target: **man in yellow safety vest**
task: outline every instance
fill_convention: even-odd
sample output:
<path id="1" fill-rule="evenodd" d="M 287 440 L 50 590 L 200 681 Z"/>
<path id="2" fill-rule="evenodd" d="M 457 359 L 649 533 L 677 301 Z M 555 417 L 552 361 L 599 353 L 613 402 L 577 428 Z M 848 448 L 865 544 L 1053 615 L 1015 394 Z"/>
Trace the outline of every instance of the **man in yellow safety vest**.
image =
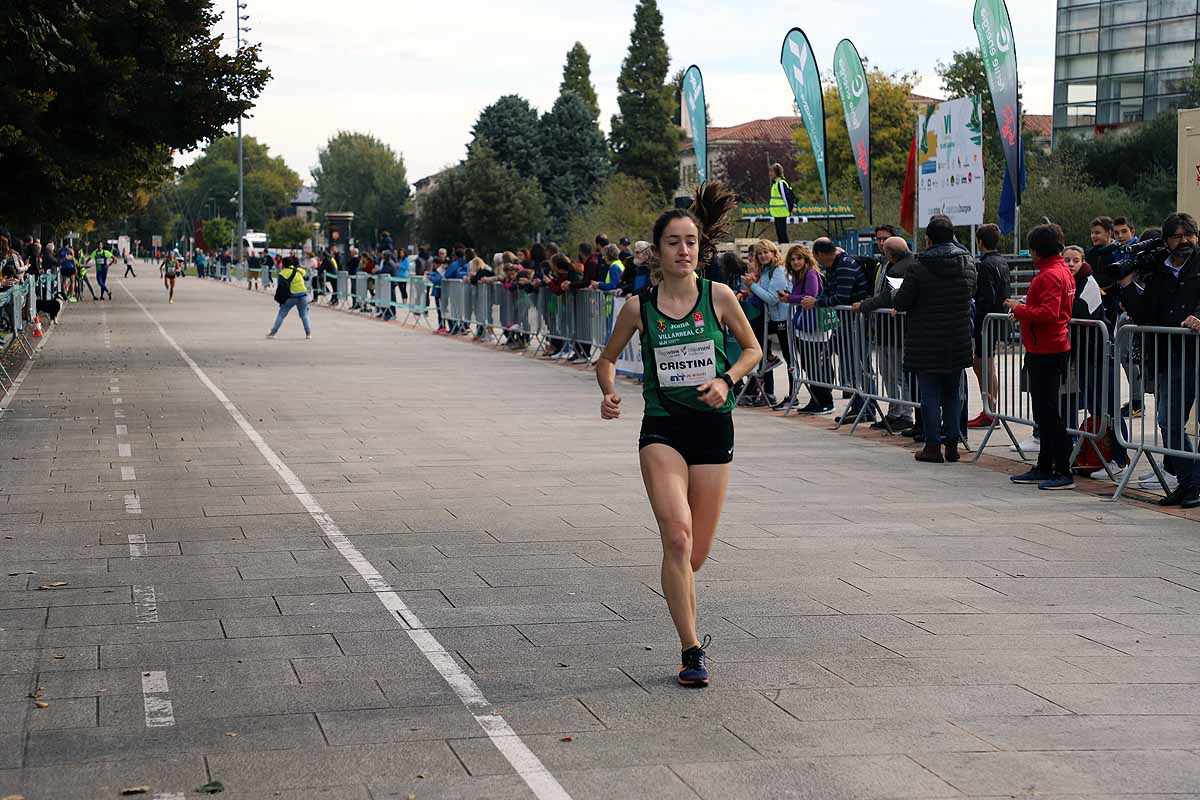
<path id="1" fill-rule="evenodd" d="M 787 230 L 787 220 L 795 204 L 795 198 L 789 183 L 783 178 L 783 169 L 781 164 L 776 163 L 771 166 L 772 185 L 770 194 L 769 211 L 774 222 L 777 239 L 780 244 L 789 242 Z"/>

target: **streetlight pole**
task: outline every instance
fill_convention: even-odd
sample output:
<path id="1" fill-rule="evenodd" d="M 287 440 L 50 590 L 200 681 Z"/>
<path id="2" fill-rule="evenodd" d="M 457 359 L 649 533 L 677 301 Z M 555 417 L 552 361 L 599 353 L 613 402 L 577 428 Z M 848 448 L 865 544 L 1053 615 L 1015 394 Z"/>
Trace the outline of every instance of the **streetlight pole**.
<path id="1" fill-rule="evenodd" d="M 237 224 L 238 262 L 239 266 L 245 264 L 244 242 L 245 238 L 244 195 L 244 169 L 243 146 L 243 134 L 242 130 L 243 116 L 239 114 L 237 129 L 238 145 L 238 217 Z M 249 19 L 249 14 L 243 15 L 242 11 L 247 8 L 247 3 L 236 0 L 237 11 L 235 15 L 236 27 L 236 48 L 239 54 L 241 49 L 242 34 L 249 32 L 250 28 L 242 24 Z"/>

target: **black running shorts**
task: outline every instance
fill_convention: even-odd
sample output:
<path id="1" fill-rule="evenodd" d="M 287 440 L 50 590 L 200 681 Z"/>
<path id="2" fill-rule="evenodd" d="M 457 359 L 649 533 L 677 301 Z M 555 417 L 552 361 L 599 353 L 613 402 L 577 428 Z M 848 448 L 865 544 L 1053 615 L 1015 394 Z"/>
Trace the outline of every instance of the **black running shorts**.
<path id="1" fill-rule="evenodd" d="M 644 416 L 639 439 L 639 450 L 651 444 L 664 444 L 676 450 L 689 466 L 709 464 L 726 464 L 732 462 L 734 449 L 734 429 L 731 413 L 711 412 L 699 412 L 692 414 L 676 414 L 669 416 Z"/>

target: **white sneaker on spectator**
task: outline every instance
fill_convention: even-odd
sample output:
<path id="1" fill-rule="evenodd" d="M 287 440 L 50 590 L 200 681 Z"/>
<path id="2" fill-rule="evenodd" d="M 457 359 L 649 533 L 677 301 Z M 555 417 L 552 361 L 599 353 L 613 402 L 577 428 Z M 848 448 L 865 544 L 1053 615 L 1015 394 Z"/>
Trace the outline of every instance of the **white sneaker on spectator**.
<path id="1" fill-rule="evenodd" d="M 1034 437 L 1030 437 L 1020 442 L 1019 448 L 1021 452 L 1029 453 L 1040 452 L 1040 440 Z M 1011 452 L 1018 452 L 1017 444 L 1009 447 Z"/>
<path id="2" fill-rule="evenodd" d="M 1162 486 L 1152 471 L 1142 476 L 1139 482 L 1139 488 L 1152 491 L 1161 489 Z M 1174 476 L 1164 472 L 1168 492 L 1173 491 L 1178 487 L 1178 479 Z"/>
<path id="3" fill-rule="evenodd" d="M 1109 472 L 1105 468 L 1101 468 L 1087 475 L 1090 478 L 1096 480 L 1105 480 L 1109 479 Z M 1121 479 L 1123 470 L 1114 462 L 1108 462 L 1107 466 L 1112 475 L 1119 481 Z"/>

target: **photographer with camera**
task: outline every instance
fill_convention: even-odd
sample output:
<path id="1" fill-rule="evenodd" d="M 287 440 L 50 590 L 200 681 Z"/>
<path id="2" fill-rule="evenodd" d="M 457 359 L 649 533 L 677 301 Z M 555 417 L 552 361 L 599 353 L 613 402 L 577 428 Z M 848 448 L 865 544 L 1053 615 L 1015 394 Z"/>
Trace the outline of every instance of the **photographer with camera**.
<path id="1" fill-rule="evenodd" d="M 1124 263 L 1119 281 L 1121 302 L 1134 322 L 1141 326 L 1183 327 L 1194 335 L 1145 334 L 1143 355 L 1150 360 L 1145 364 L 1146 373 L 1154 375 L 1157 418 L 1165 447 L 1192 453 L 1192 445 L 1185 433 L 1190 411 L 1197 399 L 1197 383 L 1200 378 L 1199 364 L 1200 332 L 1200 232 L 1195 219 L 1185 213 L 1175 213 L 1163 222 L 1161 240 L 1144 239 L 1129 249 L 1132 259 Z M 1168 469 L 1174 471 L 1179 483 L 1159 504 L 1165 506 L 1200 507 L 1200 470 L 1192 458 L 1168 458 Z"/>

